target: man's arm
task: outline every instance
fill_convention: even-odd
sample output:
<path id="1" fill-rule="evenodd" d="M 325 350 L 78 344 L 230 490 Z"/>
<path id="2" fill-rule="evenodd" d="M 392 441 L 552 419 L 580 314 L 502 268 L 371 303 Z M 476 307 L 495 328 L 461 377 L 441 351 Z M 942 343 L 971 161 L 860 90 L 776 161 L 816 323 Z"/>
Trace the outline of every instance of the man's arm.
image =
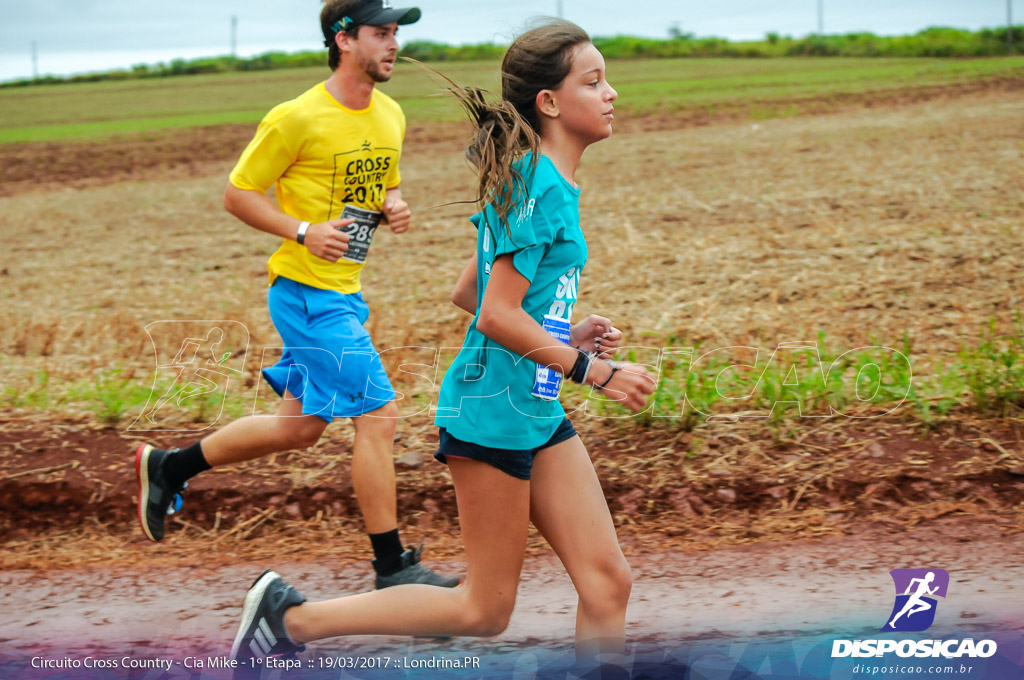
<path id="1" fill-rule="evenodd" d="M 238 188 L 229 182 L 224 197 L 224 206 L 227 211 L 251 227 L 284 239 L 297 240 L 297 234 L 301 220 L 283 213 L 271 199 L 261 192 Z M 331 262 L 335 262 L 347 252 L 350 235 L 337 229 L 355 222 L 351 219 L 337 219 L 309 226 L 305 234 L 304 245 L 316 256 Z"/>

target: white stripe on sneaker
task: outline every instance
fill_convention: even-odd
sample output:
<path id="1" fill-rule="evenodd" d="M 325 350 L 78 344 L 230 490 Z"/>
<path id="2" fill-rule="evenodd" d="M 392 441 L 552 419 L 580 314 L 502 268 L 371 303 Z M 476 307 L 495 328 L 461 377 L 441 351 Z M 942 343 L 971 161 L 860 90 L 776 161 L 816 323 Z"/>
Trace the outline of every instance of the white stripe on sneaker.
<path id="1" fill-rule="evenodd" d="M 246 594 L 243 605 L 242 618 L 231 649 L 231 655 L 232 659 L 238 659 L 251 624 L 257 612 L 263 596 L 270 583 L 279 576 L 275 571 L 267 570 L 253 585 Z M 246 646 L 257 656 L 262 655 L 258 647 L 254 647 L 254 642 L 250 641 Z"/>
<path id="2" fill-rule="evenodd" d="M 272 632 L 265 618 L 261 618 L 258 624 L 258 628 L 262 632 L 264 639 L 268 641 L 268 652 L 278 641 L 276 637 Z"/>

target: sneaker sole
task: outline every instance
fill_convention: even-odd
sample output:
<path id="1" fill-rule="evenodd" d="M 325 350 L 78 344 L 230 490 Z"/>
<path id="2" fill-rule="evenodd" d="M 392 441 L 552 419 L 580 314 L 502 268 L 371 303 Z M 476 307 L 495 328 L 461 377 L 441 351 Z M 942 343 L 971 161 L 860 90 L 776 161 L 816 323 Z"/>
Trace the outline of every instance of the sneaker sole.
<path id="1" fill-rule="evenodd" d="M 244 634 L 252 623 L 264 594 L 269 584 L 280 577 L 278 573 L 267 569 L 253 584 L 246 594 L 243 605 L 242 620 L 232 645 L 230 658 L 237 660 L 244 638 Z"/>
<path id="2" fill-rule="evenodd" d="M 149 489 L 148 470 L 148 459 L 153 447 L 147 444 L 140 444 L 136 451 L 135 469 L 139 483 L 137 515 L 140 526 L 148 539 L 154 542 L 160 542 L 151 532 L 146 521 L 146 511 L 149 499 L 148 494 Z"/>

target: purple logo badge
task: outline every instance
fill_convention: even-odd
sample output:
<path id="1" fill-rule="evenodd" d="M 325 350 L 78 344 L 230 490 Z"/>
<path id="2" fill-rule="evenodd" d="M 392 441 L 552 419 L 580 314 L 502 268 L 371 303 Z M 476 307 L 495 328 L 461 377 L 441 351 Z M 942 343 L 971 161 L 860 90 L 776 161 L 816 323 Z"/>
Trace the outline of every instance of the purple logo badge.
<path id="1" fill-rule="evenodd" d="M 895 569 L 889 572 L 894 582 L 896 594 L 894 606 L 885 626 L 880 631 L 920 632 L 932 626 L 938 602 L 933 596 L 946 597 L 949 581 L 949 574 L 943 569 L 931 568 L 929 569 Z"/>

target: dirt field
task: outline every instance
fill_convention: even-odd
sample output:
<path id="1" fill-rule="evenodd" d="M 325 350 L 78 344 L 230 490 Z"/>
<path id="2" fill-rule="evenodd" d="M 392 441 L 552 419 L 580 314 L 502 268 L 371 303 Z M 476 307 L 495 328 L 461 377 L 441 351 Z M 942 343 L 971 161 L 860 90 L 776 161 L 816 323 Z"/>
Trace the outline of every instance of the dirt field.
<path id="1" fill-rule="evenodd" d="M 1022 181 L 1020 96 L 998 93 L 819 116 L 622 134 L 588 152 L 581 173 L 581 208 L 591 253 L 579 311 L 603 311 L 632 333 L 631 342 L 655 344 L 666 336 L 718 346 L 749 344 L 770 349 L 787 340 L 813 338 L 820 329 L 837 345 L 850 347 L 911 339 L 915 373 L 927 372 L 932 361 L 947 359 L 993 316 L 1005 325 L 1019 304 L 1021 265 L 1012 254 L 1019 239 Z M 201 160 L 207 134 L 222 160 L 203 160 L 189 167 L 167 159 L 171 181 L 121 182 L 88 190 L 31 192 L 3 199 L 0 223 L 9 240 L 0 271 L 7 282 L 0 345 L 10 357 L 3 374 L 15 383 L 43 368 L 59 379 L 87 376 L 114 364 L 148 371 L 153 353 L 143 329 L 152 320 L 226 318 L 245 324 L 256 347 L 277 341 L 265 311 L 265 262 L 276 243 L 235 222 L 219 205 L 225 177 L 242 139 L 223 131 L 204 133 L 194 141 Z M 400 239 L 383 233 L 363 280 L 373 311 L 370 324 L 378 346 L 459 344 L 466 320 L 446 301 L 450 284 L 470 250 L 466 206 L 432 207 L 470 197 L 470 177 L 455 139 L 418 141 L 414 130 L 403 165 L 408 194 L 419 215 L 416 231 Z"/>
<path id="2" fill-rule="evenodd" d="M 250 349 L 235 390 L 252 401 L 261 349 L 278 343 L 265 308 L 265 261 L 277 244 L 237 223 L 219 206 L 225 177 L 250 131 L 224 128 L 113 144 L 106 153 L 81 144 L 0 146 L 0 225 L 8 246 L 0 258 L 2 382 L 10 404 L 46 374 L 52 400 L 7 407 L 0 415 L 0 561 L 4 609 L 20 613 L 0 625 L 0 671 L 34 649 L 193 649 L 218 650 L 229 638 L 234 604 L 262 563 L 288 568 L 317 595 L 361 589 L 368 549 L 356 518 L 347 468 L 351 429 L 340 422 L 317 447 L 197 478 L 165 544 L 147 545 L 134 522 L 131 448 L 147 435 L 127 429 L 137 411 L 105 426 L 68 391 L 116 367 L 122 380 L 149 384 L 155 351 L 145 326 L 166 319 L 222 319 L 244 324 Z M 681 346 L 775 346 L 825 333 L 829 343 L 845 347 L 910 342 L 914 375 L 927 375 L 950 362 L 990 319 L 1005 329 L 1021 306 L 1024 161 L 1024 96 L 1012 88 L 975 92 L 952 90 L 887 102 L 835 102 L 817 116 L 754 122 L 732 111 L 719 120 L 626 119 L 615 138 L 588 151 L 580 177 L 582 218 L 591 248 L 578 313 L 606 313 L 638 344 L 659 347 L 673 336 Z M 964 591 L 955 625 L 970 625 L 982 606 L 984 626 L 1021 631 L 1019 561 L 1024 552 L 1024 453 L 1017 415 L 987 419 L 962 408 L 930 431 L 904 410 L 873 420 L 796 420 L 780 428 L 756 422 L 707 422 L 691 432 L 582 418 L 576 424 L 588 442 L 637 577 L 630 623 L 638 642 L 834 631 L 849 614 L 851 631 L 880 625 L 892 602 L 888 569 L 932 565 L 948 569 L 954 580 L 998 584 Z M 449 289 L 471 248 L 468 206 L 433 207 L 471 197 L 456 126 L 411 131 L 402 170 L 407 197 L 417 213 L 416 230 L 405 236 L 378 235 L 364 279 L 377 347 L 458 346 L 468 320 L 446 301 Z M 429 558 L 459 570 L 461 554 L 448 473 L 428 456 L 437 438 L 427 416 L 410 416 L 399 427 L 399 501 L 407 538 L 427 541 Z M 571 596 L 536 536 L 516 625 L 493 644 L 439 643 L 443 649 L 498 651 L 565 646 Z M 812 572 L 834 569 L 840 591 L 877 590 L 851 610 L 837 600 L 814 600 L 824 618 L 787 619 Z M 174 581 L 196 578 L 205 594 L 193 602 L 184 584 L 141 618 L 131 611 L 153 574 Z M 727 585 L 762 570 L 765 587 Z M 159 354 L 178 342 L 170 332 L 152 337 Z M 107 610 L 87 603 L 125 585 Z M 193 437 L 181 432 L 155 441 L 176 445 Z M 740 598 L 745 615 L 723 613 Z M 37 603 L 61 610 L 38 617 Z"/>

